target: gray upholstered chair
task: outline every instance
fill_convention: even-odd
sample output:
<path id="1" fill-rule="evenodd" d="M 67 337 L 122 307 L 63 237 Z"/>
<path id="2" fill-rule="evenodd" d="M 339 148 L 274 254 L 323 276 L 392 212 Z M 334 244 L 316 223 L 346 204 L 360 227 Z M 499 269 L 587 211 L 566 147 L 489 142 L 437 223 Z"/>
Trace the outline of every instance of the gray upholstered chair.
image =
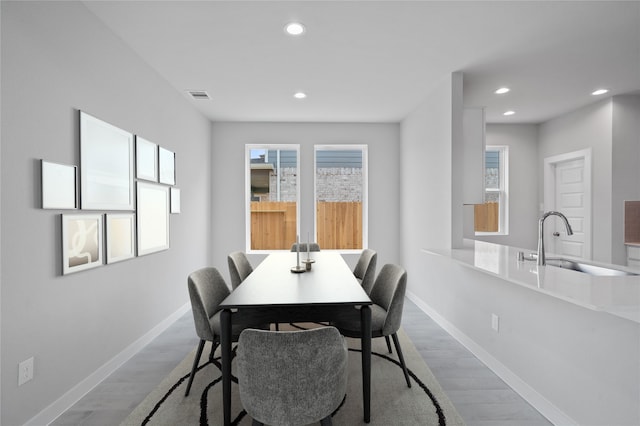
<path id="1" fill-rule="evenodd" d="M 381 269 L 374 283 L 370 296 L 373 303 L 371 310 L 372 338 L 381 337 L 392 337 L 408 387 L 411 387 L 409 376 L 401 349 L 397 334 L 401 324 L 406 285 L 407 273 L 402 267 L 392 264 L 386 264 Z M 338 328 L 342 334 L 348 337 L 355 337 L 360 338 L 360 321 L 331 323 Z M 389 340 L 386 345 L 390 348 Z"/>
<path id="2" fill-rule="evenodd" d="M 297 251 L 297 247 L 299 246 L 300 248 L 300 252 L 307 252 L 307 243 L 293 243 L 291 247 L 291 252 L 293 252 Z M 320 251 L 320 247 L 318 243 L 309 243 L 309 251 L 313 251 L 315 252 Z"/>
<path id="3" fill-rule="evenodd" d="M 216 349 L 220 342 L 220 311 L 217 306 L 231 293 L 224 279 L 217 269 L 213 267 L 205 267 L 190 274 L 188 278 L 188 287 L 196 331 L 200 340 L 195 357 L 185 395 L 188 396 L 206 341 L 212 342 L 210 357 L 212 361 Z M 235 342 L 239 335 L 247 326 L 238 325 L 232 325 L 232 337 Z M 256 328 L 269 328 L 266 326 L 257 324 Z"/>
<path id="4" fill-rule="evenodd" d="M 237 251 L 229 254 L 227 259 L 230 276 L 231 278 L 232 290 L 235 290 L 253 271 L 253 269 L 247 258 L 245 252 Z M 275 326 L 278 331 L 279 326 L 276 322 Z"/>
<path id="5" fill-rule="evenodd" d="M 246 256 L 244 252 L 238 251 L 229 254 L 227 259 L 228 261 L 228 266 L 232 285 L 232 289 L 236 289 L 247 277 L 247 276 L 253 272 L 253 269 Z"/>
<path id="6" fill-rule="evenodd" d="M 364 249 L 361 254 L 357 263 L 353 271 L 353 273 L 361 284 L 367 295 L 370 295 L 374 283 L 377 258 L 377 254 L 374 250 L 368 249 Z"/>
<path id="7" fill-rule="evenodd" d="M 346 342 L 335 327 L 325 327 L 301 331 L 281 332 L 254 330 L 244 330 L 238 340 L 236 364 L 240 398 L 243 406 L 255 425 L 265 424 L 274 425 L 298 425 L 314 423 L 320 421 L 322 425 L 331 425 L 331 414 L 339 407 L 346 393 L 348 359 Z"/>

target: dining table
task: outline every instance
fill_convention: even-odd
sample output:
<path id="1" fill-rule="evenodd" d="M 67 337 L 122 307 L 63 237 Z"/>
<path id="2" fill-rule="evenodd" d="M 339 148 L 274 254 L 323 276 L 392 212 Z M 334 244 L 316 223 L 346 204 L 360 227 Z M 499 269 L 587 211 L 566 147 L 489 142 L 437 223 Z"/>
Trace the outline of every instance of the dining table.
<path id="1" fill-rule="evenodd" d="M 363 416 L 366 423 L 370 423 L 371 347 L 371 300 L 362 287 L 339 252 L 331 251 L 317 252 L 275 252 L 268 255 L 255 269 L 219 306 L 221 310 L 221 352 L 224 425 L 231 425 L 231 400 L 232 324 L 272 324 L 296 322 L 330 322 L 338 320 L 359 321 L 361 326 L 362 383 L 363 395 Z M 304 270 L 307 259 L 311 265 L 310 270 Z"/>

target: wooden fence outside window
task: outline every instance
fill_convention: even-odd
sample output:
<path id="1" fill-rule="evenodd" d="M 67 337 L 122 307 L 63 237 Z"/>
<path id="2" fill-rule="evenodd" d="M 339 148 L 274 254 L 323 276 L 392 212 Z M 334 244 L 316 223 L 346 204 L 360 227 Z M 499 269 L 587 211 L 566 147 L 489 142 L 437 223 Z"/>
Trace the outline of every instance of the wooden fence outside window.
<path id="1" fill-rule="evenodd" d="M 483 204 L 474 205 L 474 226 L 475 232 L 499 232 L 499 203 L 495 202 L 488 202 Z"/>
<path id="2" fill-rule="evenodd" d="M 296 202 L 251 202 L 251 250 L 267 250 L 290 249 L 296 238 Z M 317 241 L 322 249 L 362 249 L 362 202 L 319 202 L 317 204 L 318 232 Z M 305 242 L 306 235 L 301 235 L 301 242 Z"/>

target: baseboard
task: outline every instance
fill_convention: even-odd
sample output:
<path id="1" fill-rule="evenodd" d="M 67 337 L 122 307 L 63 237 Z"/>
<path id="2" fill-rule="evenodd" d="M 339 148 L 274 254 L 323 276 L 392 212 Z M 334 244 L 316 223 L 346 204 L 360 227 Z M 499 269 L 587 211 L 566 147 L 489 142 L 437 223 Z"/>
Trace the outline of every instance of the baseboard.
<path id="1" fill-rule="evenodd" d="M 555 425 L 579 425 L 576 421 L 570 417 L 530 386 L 518 376 L 473 340 L 463 333 L 421 299 L 408 289 L 405 296 L 414 303 L 441 327 L 456 339 L 532 406 L 536 409 L 551 422 Z"/>
<path id="2" fill-rule="evenodd" d="M 66 411 L 95 387 L 137 353 L 165 330 L 172 324 L 190 310 L 190 304 L 185 304 L 180 308 L 144 335 L 138 339 L 71 389 L 61 397 L 24 424 L 25 426 L 48 425 Z"/>

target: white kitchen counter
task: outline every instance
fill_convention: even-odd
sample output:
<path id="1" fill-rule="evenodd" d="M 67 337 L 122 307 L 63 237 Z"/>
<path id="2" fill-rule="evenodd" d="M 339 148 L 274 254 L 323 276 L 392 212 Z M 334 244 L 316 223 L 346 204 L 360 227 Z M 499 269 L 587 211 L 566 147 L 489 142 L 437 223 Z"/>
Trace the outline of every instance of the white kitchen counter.
<path id="1" fill-rule="evenodd" d="M 630 276 L 597 276 L 552 266 L 538 266 L 534 260 L 517 261 L 517 253 L 522 250 L 526 256 L 532 251 L 496 244 L 471 240 L 465 240 L 463 249 L 423 249 L 424 252 L 448 257 L 465 266 L 481 271 L 517 285 L 596 311 L 604 311 L 616 316 L 640 323 L 640 275 Z M 618 269 L 640 272 L 621 266 L 588 261 L 586 263 Z M 554 257 L 553 254 L 547 254 L 547 258 Z"/>

